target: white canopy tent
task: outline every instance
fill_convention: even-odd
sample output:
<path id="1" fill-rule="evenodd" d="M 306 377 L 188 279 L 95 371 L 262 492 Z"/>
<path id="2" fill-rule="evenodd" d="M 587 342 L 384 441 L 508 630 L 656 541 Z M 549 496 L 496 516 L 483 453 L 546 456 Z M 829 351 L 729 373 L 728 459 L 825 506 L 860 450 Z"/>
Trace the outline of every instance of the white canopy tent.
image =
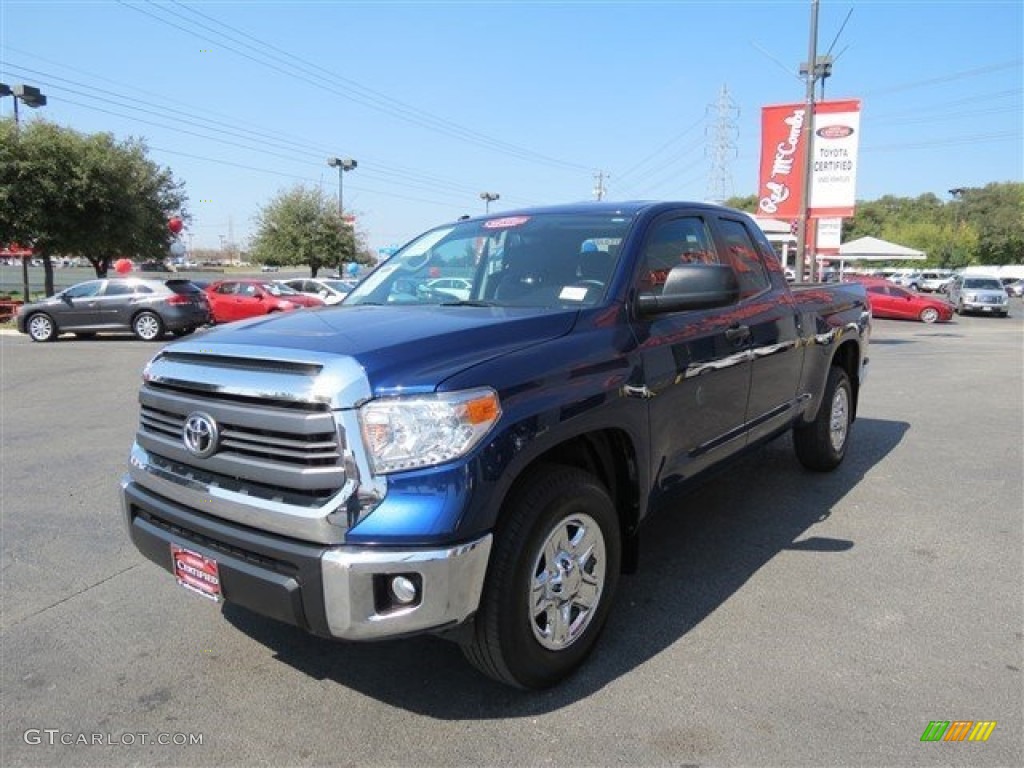
<path id="1" fill-rule="evenodd" d="M 866 236 L 840 245 L 838 256 L 827 257 L 819 256 L 819 259 L 827 258 L 832 261 L 839 261 L 840 276 L 845 270 L 846 261 L 884 261 L 925 260 L 928 256 L 923 252 L 877 238 Z"/>
<path id="2" fill-rule="evenodd" d="M 863 260 L 869 261 L 925 260 L 928 256 L 923 252 L 873 237 L 863 237 L 840 245 L 838 260 L 843 261 Z"/>

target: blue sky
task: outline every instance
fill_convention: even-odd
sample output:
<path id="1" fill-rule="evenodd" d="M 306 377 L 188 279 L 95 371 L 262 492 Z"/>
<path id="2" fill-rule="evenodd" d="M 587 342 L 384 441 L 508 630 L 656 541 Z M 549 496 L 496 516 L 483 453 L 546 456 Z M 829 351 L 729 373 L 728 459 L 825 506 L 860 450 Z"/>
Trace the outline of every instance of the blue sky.
<path id="1" fill-rule="evenodd" d="M 145 138 L 153 158 L 186 183 L 194 247 L 218 247 L 223 237 L 244 246 L 259 208 L 294 184 L 321 185 L 330 196 L 337 195 L 338 172 L 325 163 L 329 155 L 354 157 L 360 165 L 344 177 L 344 202 L 373 248 L 400 243 L 435 224 L 483 211 L 482 191 L 501 194 L 490 210 L 592 199 L 596 173 L 604 172 L 608 199 L 706 199 L 709 190 L 712 107 L 725 87 L 734 106 L 735 152 L 726 166 L 733 194 L 756 192 L 761 106 L 804 101 L 804 85 L 795 72 L 808 53 L 810 0 L 743 2 L 201 2 L 61 2 L 0 0 L 0 82 L 38 85 L 49 98 L 46 108 L 22 111 L 23 119 L 42 117 L 77 130 Z M 883 2 L 822 0 L 819 18 L 819 52 L 837 56 L 825 97 L 863 99 L 858 199 L 933 193 L 947 199 L 950 188 L 1024 179 L 1024 2 Z M 0 99 L 0 115 L 11 115 L 12 100 Z"/>

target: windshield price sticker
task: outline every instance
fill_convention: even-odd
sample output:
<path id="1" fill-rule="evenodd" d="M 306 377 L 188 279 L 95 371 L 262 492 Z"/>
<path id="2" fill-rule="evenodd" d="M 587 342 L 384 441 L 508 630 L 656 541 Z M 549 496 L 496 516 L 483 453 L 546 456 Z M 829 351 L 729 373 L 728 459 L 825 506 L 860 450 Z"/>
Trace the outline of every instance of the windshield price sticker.
<path id="1" fill-rule="evenodd" d="M 530 216 L 513 216 L 489 220 L 483 223 L 483 228 L 488 229 L 500 229 L 518 227 L 530 220 Z"/>
<path id="2" fill-rule="evenodd" d="M 179 585 L 216 602 L 220 602 L 222 598 L 221 586 L 218 566 L 215 560 L 206 557 L 201 554 L 175 544 L 171 544 L 173 572 Z"/>

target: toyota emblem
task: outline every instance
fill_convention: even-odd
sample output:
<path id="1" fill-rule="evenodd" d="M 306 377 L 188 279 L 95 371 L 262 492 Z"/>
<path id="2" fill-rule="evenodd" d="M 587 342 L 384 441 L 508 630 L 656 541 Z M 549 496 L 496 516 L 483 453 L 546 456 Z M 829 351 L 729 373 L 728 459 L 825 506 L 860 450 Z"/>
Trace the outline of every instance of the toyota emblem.
<path id="1" fill-rule="evenodd" d="M 205 413 L 199 412 L 193 412 L 186 417 L 183 432 L 183 442 L 186 449 L 197 458 L 208 458 L 214 454 L 218 446 L 219 433 L 217 424 L 212 417 Z"/>

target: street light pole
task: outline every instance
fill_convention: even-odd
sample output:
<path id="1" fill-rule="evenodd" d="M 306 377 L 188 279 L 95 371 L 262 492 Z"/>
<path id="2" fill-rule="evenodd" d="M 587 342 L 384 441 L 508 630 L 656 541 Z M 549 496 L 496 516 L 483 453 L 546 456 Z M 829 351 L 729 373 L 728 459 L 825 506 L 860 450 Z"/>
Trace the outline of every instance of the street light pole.
<path id="1" fill-rule="evenodd" d="M 34 108 L 45 106 L 47 102 L 46 96 L 37 88 L 21 84 L 11 87 L 4 83 L 0 83 L 0 97 L 9 95 L 13 96 L 15 131 L 16 135 L 20 129 L 18 103 L 20 99 L 25 105 Z M 28 264 L 30 256 L 22 256 L 23 300 L 28 303 L 30 290 Z M 46 265 L 48 278 L 51 272 L 48 259 Z M 49 287 L 49 280 L 46 285 Z"/>
<path id="2" fill-rule="evenodd" d="M 344 172 L 353 170 L 358 166 L 358 162 L 351 158 L 329 157 L 327 162 L 330 167 L 337 167 L 339 180 L 338 187 L 338 214 L 341 221 L 341 226 L 346 227 L 343 211 L 343 176 Z M 339 257 L 338 270 L 339 277 L 343 277 L 343 259 Z"/>
<path id="3" fill-rule="evenodd" d="M 485 201 L 485 213 L 489 213 L 489 207 L 491 202 L 500 199 L 500 194 L 497 193 L 485 192 L 480 193 L 480 198 Z"/>
<path id="4" fill-rule="evenodd" d="M 809 215 L 810 201 L 810 188 L 812 180 L 812 151 L 815 98 L 814 90 L 818 72 L 817 40 L 819 0 L 812 0 L 808 60 L 812 64 L 808 66 L 806 73 L 806 101 L 804 121 L 802 132 L 804 166 L 798 229 L 796 282 L 803 282 L 804 264 L 808 257 L 807 244 L 810 227 L 814 225 Z M 818 274 L 816 255 L 812 254 L 808 264 L 811 282 L 816 281 Z"/>

